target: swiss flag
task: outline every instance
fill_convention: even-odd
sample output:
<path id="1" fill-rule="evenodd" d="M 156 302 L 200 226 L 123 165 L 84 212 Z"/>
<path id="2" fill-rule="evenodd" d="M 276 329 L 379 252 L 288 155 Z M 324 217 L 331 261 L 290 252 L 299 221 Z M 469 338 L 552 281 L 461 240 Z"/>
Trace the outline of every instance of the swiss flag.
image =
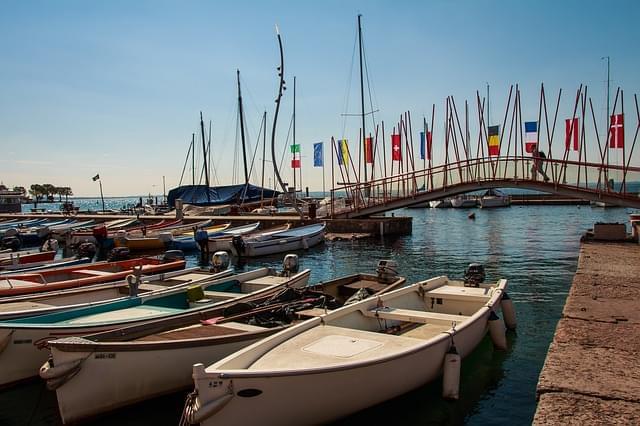
<path id="1" fill-rule="evenodd" d="M 392 148 L 392 160 L 395 161 L 401 161 L 402 159 L 401 145 L 400 134 L 392 134 L 391 136 Z"/>
<path id="2" fill-rule="evenodd" d="M 623 114 L 611 115 L 610 134 L 610 138 L 609 147 L 613 149 L 614 148 L 624 148 L 624 127 Z"/>

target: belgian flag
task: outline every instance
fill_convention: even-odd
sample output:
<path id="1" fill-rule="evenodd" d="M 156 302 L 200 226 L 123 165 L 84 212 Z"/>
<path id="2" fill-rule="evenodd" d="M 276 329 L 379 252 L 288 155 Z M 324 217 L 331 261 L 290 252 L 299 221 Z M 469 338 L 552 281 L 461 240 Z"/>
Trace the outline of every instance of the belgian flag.
<path id="1" fill-rule="evenodd" d="M 499 125 L 495 126 L 488 126 L 488 150 L 489 156 L 499 156 L 500 148 L 499 129 Z"/>

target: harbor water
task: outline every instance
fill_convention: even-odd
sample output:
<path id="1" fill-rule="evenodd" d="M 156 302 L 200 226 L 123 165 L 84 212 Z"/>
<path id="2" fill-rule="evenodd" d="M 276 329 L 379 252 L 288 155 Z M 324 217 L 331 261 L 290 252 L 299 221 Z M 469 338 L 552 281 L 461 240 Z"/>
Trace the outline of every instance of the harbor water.
<path id="1" fill-rule="evenodd" d="M 404 425 L 435 424 L 499 425 L 530 424 L 536 408 L 535 392 L 538 375 L 541 369 L 576 268 L 581 235 L 596 222 L 627 222 L 630 209 L 581 206 L 523 206 L 500 209 L 475 210 L 476 220 L 467 218 L 470 209 L 403 209 L 393 214 L 413 216 L 413 234 L 406 236 L 328 242 L 300 254 L 301 267 L 311 269 L 311 283 L 358 272 L 373 272 L 378 259 L 392 259 L 398 262 L 400 274 L 407 277 L 409 283 L 440 275 L 460 279 L 468 263 L 477 262 L 485 265 L 488 280 L 507 279 L 518 318 L 518 330 L 509 335 L 510 349 L 505 352 L 494 351 L 488 336 L 470 357 L 463 360 L 460 399 L 454 402 L 441 399 L 441 380 L 338 421 L 339 425 L 391 422 Z M 0 391 L 0 425 L 60 425 L 54 393 L 46 390 L 43 382 L 36 381 Z M 138 425 L 142 424 L 173 425 L 178 423 L 187 390 L 103 415 L 89 423 L 99 425 Z M 235 269 L 245 270 L 263 266 L 280 266 L 282 255 L 238 262 Z M 196 264 L 197 255 L 189 255 L 189 264 Z M 351 389 L 338 389 L 347 399 Z"/>

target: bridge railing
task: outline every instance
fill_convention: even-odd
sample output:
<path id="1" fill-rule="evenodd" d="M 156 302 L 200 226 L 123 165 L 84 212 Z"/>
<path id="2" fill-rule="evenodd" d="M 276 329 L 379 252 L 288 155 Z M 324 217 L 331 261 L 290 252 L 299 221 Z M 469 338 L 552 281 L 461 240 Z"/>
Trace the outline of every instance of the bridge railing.
<path id="1" fill-rule="evenodd" d="M 583 193 L 601 193 L 621 198 L 637 197 L 637 189 L 629 188 L 629 182 L 640 182 L 640 168 L 627 166 L 609 165 L 568 160 L 546 159 L 539 162 L 530 157 L 505 157 L 478 158 L 445 164 L 422 170 L 417 170 L 364 182 L 341 184 L 332 190 L 332 216 L 392 203 L 399 200 L 408 200 L 423 196 L 428 193 L 433 196 L 442 191 L 443 196 L 467 192 L 486 187 L 491 183 L 512 187 L 522 185 L 555 192 L 554 189 L 562 188 L 565 193 L 573 191 L 577 199 Z M 345 194 L 344 207 L 336 208 L 334 201 L 339 193 Z"/>

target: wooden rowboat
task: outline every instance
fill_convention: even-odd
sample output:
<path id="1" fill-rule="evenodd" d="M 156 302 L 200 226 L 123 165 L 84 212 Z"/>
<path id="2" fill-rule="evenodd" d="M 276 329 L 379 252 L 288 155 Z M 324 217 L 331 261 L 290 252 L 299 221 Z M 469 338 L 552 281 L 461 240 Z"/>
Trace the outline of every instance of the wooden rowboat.
<path id="1" fill-rule="evenodd" d="M 297 290 L 292 289 L 292 284 L 286 289 L 279 288 L 277 293 L 271 292 L 246 299 L 239 305 L 223 306 L 203 311 L 196 315 L 183 315 L 168 320 L 147 322 L 142 324 L 78 338 L 64 338 L 49 342 L 52 360 L 43 367 L 41 373 L 50 389 L 55 389 L 63 422 L 76 422 L 112 409 L 189 387 L 192 383 L 191 367 L 194 363 L 222 358 L 289 325 L 298 318 L 305 318 L 328 312 L 327 308 L 339 307 L 352 295 L 361 290 L 379 295 L 403 285 L 406 279 L 396 276 L 356 274 Z M 87 355 L 92 354 L 112 354 L 106 359 Z M 69 366 L 73 368 L 73 376 L 67 375 Z M 99 377 L 101 386 L 94 386 Z"/>
<path id="2" fill-rule="evenodd" d="M 8 384 L 38 375 L 38 370 L 47 357 L 47 351 L 41 349 L 45 346 L 47 341 L 66 336 L 81 336 L 137 324 L 156 319 L 169 319 L 178 315 L 191 313 L 195 315 L 206 309 L 236 302 L 263 292 L 272 290 L 275 284 L 282 284 L 282 279 L 271 279 L 271 270 L 266 268 L 256 270 L 215 280 L 205 280 L 191 286 L 140 295 L 122 300 L 32 317 L 21 318 L 0 322 L 0 386 Z M 310 271 L 306 270 L 286 280 L 293 280 L 300 286 L 306 285 Z"/>
<path id="3" fill-rule="evenodd" d="M 504 279 L 494 284 L 468 288 L 461 283 L 438 277 L 352 304 L 284 330 L 206 367 L 202 364 L 193 365 L 196 396 L 187 402 L 185 409 L 191 423 L 209 426 L 214 424 L 241 425 L 255 423 L 256 419 L 263 425 L 314 424 L 326 423 L 395 397 L 432 381 L 441 374 L 445 356 L 454 344 L 461 357 L 468 355 L 485 336 L 491 312 L 497 309 L 507 285 Z"/>
<path id="4" fill-rule="evenodd" d="M 321 223 L 291 229 L 275 233 L 266 234 L 266 233 L 248 237 L 239 236 L 234 238 L 233 245 L 238 256 L 255 257 L 310 248 L 324 241 L 325 224 Z"/>
<path id="5" fill-rule="evenodd" d="M 87 265 L 77 265 L 69 267 L 20 274 L 1 276 L 0 281 L 0 296 L 8 296 L 28 294 L 64 289 L 120 280 L 133 272 L 134 268 L 141 268 L 141 273 L 147 275 L 183 269 L 187 263 L 183 260 L 165 262 L 156 258 L 137 258 L 115 262 L 99 262 Z"/>

